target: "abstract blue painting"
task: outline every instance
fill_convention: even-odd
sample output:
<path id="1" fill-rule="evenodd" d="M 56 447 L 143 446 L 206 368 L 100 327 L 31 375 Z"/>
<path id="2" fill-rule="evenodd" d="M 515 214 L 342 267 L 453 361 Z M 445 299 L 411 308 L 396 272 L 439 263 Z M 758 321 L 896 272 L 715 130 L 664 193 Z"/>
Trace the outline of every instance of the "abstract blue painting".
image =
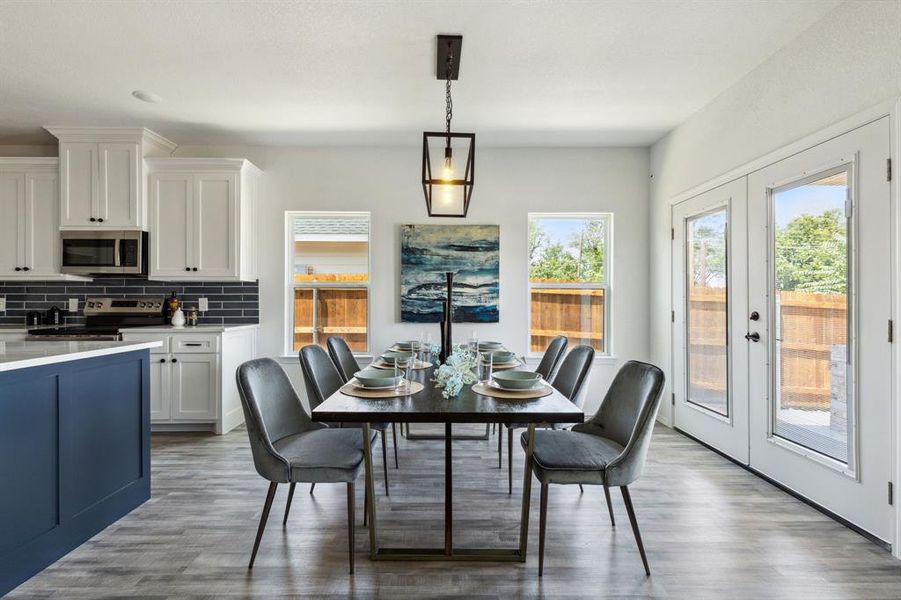
<path id="1" fill-rule="evenodd" d="M 499 225 L 403 225 L 401 235 L 401 317 L 403 322 L 440 322 L 442 315 L 442 304 L 446 294 L 445 272 L 454 272 L 454 322 L 482 323 L 498 322 L 499 274 Z"/>

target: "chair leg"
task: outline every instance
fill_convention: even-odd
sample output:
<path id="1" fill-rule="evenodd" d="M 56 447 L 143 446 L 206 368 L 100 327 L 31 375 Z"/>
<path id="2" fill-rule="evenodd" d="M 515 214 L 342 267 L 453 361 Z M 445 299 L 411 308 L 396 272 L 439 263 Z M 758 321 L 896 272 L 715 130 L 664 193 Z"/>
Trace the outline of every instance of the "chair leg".
<path id="1" fill-rule="evenodd" d="M 392 422 L 392 434 L 394 455 L 395 469 L 398 469 L 398 454 L 397 435 L 396 424 Z"/>
<path id="2" fill-rule="evenodd" d="M 583 487 L 583 485 L 581 484 L 579 484 L 580 494 L 584 492 Z"/>
<path id="3" fill-rule="evenodd" d="M 508 447 L 508 493 L 512 495 L 512 460 L 513 438 L 513 429 L 508 427 L 507 431 Z"/>
<path id="4" fill-rule="evenodd" d="M 542 483 L 540 494 L 540 511 L 539 534 L 539 577 L 543 576 L 543 570 L 546 528 L 548 493 L 548 484 Z"/>
<path id="5" fill-rule="evenodd" d="M 251 558 L 247 569 L 252 569 L 254 564 L 255 559 L 268 519 L 271 507 L 278 484 L 274 482 L 270 482 L 265 503 L 258 528 L 258 530 L 252 552 Z"/>
<path id="6" fill-rule="evenodd" d="M 310 495 L 313 495 L 313 492 L 316 484 L 314 483 L 312 483 L 310 489 Z"/>
<path id="7" fill-rule="evenodd" d="M 390 495 L 389 486 L 389 479 L 387 463 L 387 456 L 386 431 L 384 430 L 379 433 L 381 440 L 381 446 L 383 458 L 383 467 L 385 482 L 385 488 L 386 496 Z"/>
<path id="8" fill-rule="evenodd" d="M 355 507 L 355 491 L 353 482 L 347 482 L 347 489 L 348 533 L 349 555 L 349 573 L 354 574 L 354 555 Z"/>
<path id="9" fill-rule="evenodd" d="M 611 526 L 615 527 L 614 515 L 610 493 L 608 487 L 604 484 L 604 491 L 605 495 L 611 522 Z"/>
<path id="10" fill-rule="evenodd" d="M 630 495 L 627 486 L 621 486 L 620 488 L 630 521 L 634 536 L 636 540 L 643 564 L 645 569 L 646 575 L 650 575 L 649 567 L 639 530 Z"/>
<path id="11" fill-rule="evenodd" d="M 283 521 L 283 526 L 285 526 L 287 522 L 295 490 L 296 484 L 292 482 L 290 485 L 289 490 L 285 511 Z"/>
<path id="12" fill-rule="evenodd" d="M 502 458 L 503 436 L 503 432 L 502 425 L 498 423 L 498 468 L 502 470 Z"/>
<path id="13" fill-rule="evenodd" d="M 364 492 L 364 513 L 363 526 L 365 527 L 367 526 L 368 516 L 368 496 L 365 492 L 365 489 Z"/>

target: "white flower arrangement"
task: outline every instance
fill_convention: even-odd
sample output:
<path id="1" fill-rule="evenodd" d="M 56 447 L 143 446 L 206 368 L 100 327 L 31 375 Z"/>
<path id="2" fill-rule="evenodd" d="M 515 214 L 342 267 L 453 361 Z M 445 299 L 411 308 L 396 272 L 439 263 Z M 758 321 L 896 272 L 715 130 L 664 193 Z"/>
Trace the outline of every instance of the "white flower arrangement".
<path id="1" fill-rule="evenodd" d="M 477 379 L 475 371 L 477 364 L 476 357 L 456 344 L 451 355 L 435 372 L 434 379 L 437 387 L 443 389 L 442 395 L 446 398 L 456 397 L 461 391 L 463 386 L 475 383 Z"/>

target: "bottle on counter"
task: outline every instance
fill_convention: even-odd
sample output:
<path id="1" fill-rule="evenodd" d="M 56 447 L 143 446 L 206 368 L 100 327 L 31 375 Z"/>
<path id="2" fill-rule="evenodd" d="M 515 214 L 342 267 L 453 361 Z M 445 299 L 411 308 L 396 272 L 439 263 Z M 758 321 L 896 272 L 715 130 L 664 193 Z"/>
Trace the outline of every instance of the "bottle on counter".
<path id="1" fill-rule="evenodd" d="M 172 320 L 176 312 L 179 308 L 180 303 L 176 292 L 172 290 L 170 297 L 165 303 L 165 318 L 167 324 L 172 324 Z"/>
<path id="2" fill-rule="evenodd" d="M 186 322 L 187 326 L 192 327 L 197 326 L 198 322 L 198 309 L 195 307 L 191 307 L 186 309 Z"/>

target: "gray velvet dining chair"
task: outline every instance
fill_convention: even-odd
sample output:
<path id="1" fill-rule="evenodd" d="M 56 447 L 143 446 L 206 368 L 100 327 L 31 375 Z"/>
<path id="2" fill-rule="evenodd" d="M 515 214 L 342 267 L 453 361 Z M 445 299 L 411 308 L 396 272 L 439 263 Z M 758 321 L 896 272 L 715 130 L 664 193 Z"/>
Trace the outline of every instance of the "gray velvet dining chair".
<path id="1" fill-rule="evenodd" d="M 568 343 L 568 337 L 559 335 L 551 339 L 546 348 L 541 360 L 535 370 L 535 372 L 540 373 L 545 381 L 550 382 L 558 367 L 565 353 Z M 498 469 L 502 468 L 503 429 L 500 424 L 497 424 L 498 434 Z"/>
<path id="2" fill-rule="evenodd" d="M 328 353 L 332 361 L 345 383 L 351 379 L 360 368 L 349 346 L 344 338 L 337 336 L 329 336 L 327 340 Z M 396 423 L 391 423 L 395 468 L 398 469 L 398 452 Z"/>
<path id="3" fill-rule="evenodd" d="M 317 345 L 308 345 L 301 348 L 299 355 L 308 400 L 311 411 L 340 389 L 345 382 L 332 360 L 323 348 Z M 386 495 L 390 495 L 389 490 L 387 459 L 387 448 L 385 434 L 389 423 L 371 423 L 371 429 L 377 431 L 381 440 L 385 489 Z M 287 521 L 290 505 L 293 498 L 294 486 L 292 485 L 289 491 L 284 520 Z M 341 423 L 333 426 L 343 428 L 358 429 L 362 426 L 358 423 Z M 313 486 L 309 492 L 313 493 Z"/>
<path id="4" fill-rule="evenodd" d="M 575 404 L 581 397 L 582 391 L 590 373 L 595 352 L 592 347 L 585 345 L 579 345 L 572 349 L 563 360 L 549 384 Z M 508 448 L 508 493 L 512 495 L 512 464 L 513 430 L 527 427 L 527 424 L 514 423 L 506 424 Z"/>
<path id="5" fill-rule="evenodd" d="M 255 467 L 259 475 L 270 482 L 248 568 L 252 569 L 268 519 L 272 503 L 279 483 L 288 483 L 293 487 L 297 482 L 322 483 L 346 483 L 347 493 L 349 572 L 354 573 L 354 513 L 355 483 L 363 467 L 364 453 L 362 437 L 358 430 L 330 428 L 313 421 L 302 404 L 285 372 L 277 362 L 266 357 L 243 363 L 237 368 L 236 381 L 241 401 Z"/>
<path id="6" fill-rule="evenodd" d="M 573 426 L 571 430 L 536 430 L 531 460 L 534 474 L 541 484 L 539 536 L 539 577 L 543 574 L 549 484 L 602 485 L 610 508 L 610 486 L 620 488 L 646 574 L 651 575 L 628 486 L 639 478 L 642 473 L 664 384 L 664 374 L 657 366 L 637 361 L 628 361 L 617 373 L 596 414 L 587 422 Z M 528 455 L 528 439 L 524 433 L 521 442 Z M 612 507 L 610 509 L 611 522 L 614 526 Z"/>

